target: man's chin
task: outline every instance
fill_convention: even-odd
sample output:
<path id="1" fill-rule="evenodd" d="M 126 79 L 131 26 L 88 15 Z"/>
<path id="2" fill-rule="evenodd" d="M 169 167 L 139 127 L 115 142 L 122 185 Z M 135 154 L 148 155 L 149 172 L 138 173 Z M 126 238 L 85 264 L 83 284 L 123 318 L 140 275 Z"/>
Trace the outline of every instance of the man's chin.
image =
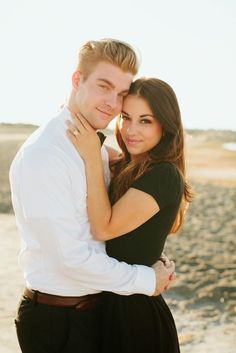
<path id="1" fill-rule="evenodd" d="M 107 116 L 106 116 L 98 114 L 99 115 L 92 116 L 94 117 L 90 116 L 90 119 L 87 119 L 92 127 L 96 130 L 101 129 L 105 129 L 114 118 L 115 117 Z"/>
<path id="2" fill-rule="evenodd" d="M 92 124 L 92 127 L 96 130 L 108 128 L 106 127 L 109 125 L 110 121 L 109 122 L 105 121 L 99 121 L 99 122 L 97 121 L 96 123 Z"/>

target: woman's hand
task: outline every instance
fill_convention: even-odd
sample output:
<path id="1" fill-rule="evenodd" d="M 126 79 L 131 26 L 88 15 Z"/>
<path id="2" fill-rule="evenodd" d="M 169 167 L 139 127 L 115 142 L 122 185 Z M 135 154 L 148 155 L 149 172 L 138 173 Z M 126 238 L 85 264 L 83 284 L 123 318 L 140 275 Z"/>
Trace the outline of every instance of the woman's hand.
<path id="1" fill-rule="evenodd" d="M 93 160 L 98 157 L 98 153 L 100 156 L 101 145 L 100 140 L 96 132 L 87 121 L 80 113 L 73 117 L 73 123 L 66 121 L 67 127 L 68 127 L 67 132 L 68 137 L 79 152 L 81 156 L 84 160 L 86 162 L 92 159 Z"/>

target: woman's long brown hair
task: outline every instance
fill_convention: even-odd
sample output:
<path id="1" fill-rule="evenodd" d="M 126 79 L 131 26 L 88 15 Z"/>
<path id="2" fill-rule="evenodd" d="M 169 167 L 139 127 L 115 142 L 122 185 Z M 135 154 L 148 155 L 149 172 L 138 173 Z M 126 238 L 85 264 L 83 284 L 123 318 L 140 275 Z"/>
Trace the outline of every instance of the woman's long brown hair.
<path id="1" fill-rule="evenodd" d="M 113 173 L 111 202 L 114 203 L 125 193 L 133 182 L 148 171 L 154 163 L 167 162 L 174 164 L 178 169 L 183 179 L 184 187 L 184 191 L 182 201 L 175 221 L 171 229 L 171 233 L 177 232 L 182 225 L 187 206 L 194 196 L 186 179 L 184 148 L 184 135 L 179 106 L 176 96 L 172 88 L 164 81 L 154 78 L 141 78 L 133 82 L 130 88 L 129 95 L 140 97 L 146 100 L 156 118 L 162 126 L 163 134 L 161 139 L 157 145 L 144 156 L 144 158 L 138 161 L 131 161 L 130 156 L 122 139 L 119 128 L 119 119 L 116 126 L 116 137 L 123 154 L 122 158 L 112 166 Z"/>

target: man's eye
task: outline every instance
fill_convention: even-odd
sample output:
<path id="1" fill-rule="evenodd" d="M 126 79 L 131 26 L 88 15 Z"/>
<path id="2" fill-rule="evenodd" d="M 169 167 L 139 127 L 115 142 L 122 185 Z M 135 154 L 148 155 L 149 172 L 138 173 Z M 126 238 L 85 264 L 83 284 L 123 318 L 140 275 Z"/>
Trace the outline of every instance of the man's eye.
<path id="1" fill-rule="evenodd" d="M 109 87 L 107 86 L 100 85 L 99 87 L 104 91 L 108 91 L 109 89 Z"/>

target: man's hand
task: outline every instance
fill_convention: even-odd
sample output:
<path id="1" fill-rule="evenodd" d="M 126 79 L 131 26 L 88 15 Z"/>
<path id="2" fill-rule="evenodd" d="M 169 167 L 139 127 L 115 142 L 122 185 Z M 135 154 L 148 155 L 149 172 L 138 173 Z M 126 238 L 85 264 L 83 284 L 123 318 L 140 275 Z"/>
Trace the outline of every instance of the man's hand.
<path id="1" fill-rule="evenodd" d="M 161 260 L 167 268 L 171 266 L 171 262 L 167 256 L 163 253 L 162 253 L 160 258 L 160 262 Z M 169 283 L 165 288 L 164 290 L 168 290 L 173 284 L 176 279 L 176 272 L 174 272 L 170 275 L 169 279 L 170 279 Z"/>
<path id="2" fill-rule="evenodd" d="M 171 283 L 175 278 L 176 277 L 175 270 L 175 265 L 173 261 L 168 261 L 168 268 L 162 261 L 158 261 L 151 267 L 155 270 L 156 276 L 156 287 L 155 291 L 153 295 L 156 296 L 160 294 L 165 290 L 169 288 Z"/>
<path id="3" fill-rule="evenodd" d="M 162 261 L 167 268 L 171 266 L 171 262 L 167 256 L 163 253 L 162 253 L 160 257 L 160 261 Z"/>

